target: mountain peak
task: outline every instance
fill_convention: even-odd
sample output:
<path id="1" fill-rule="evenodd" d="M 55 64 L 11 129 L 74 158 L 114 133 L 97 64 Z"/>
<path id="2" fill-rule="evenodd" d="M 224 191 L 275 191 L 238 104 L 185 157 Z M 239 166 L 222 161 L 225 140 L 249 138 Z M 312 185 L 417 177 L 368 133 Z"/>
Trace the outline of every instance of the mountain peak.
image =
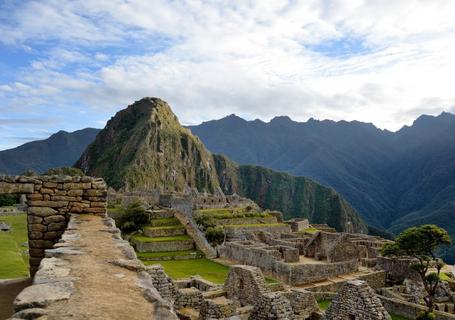
<path id="1" fill-rule="evenodd" d="M 294 122 L 289 116 L 277 116 L 273 118 L 272 118 L 270 122 L 270 123 L 277 124 L 286 124 Z"/>

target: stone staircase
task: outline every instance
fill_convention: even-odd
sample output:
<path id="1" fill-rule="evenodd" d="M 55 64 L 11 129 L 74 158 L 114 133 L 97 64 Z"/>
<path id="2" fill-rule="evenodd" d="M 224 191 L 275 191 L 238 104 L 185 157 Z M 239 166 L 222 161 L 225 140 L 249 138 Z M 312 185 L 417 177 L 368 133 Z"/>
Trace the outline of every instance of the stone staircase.
<path id="1" fill-rule="evenodd" d="M 185 226 L 174 216 L 174 212 L 170 210 L 161 209 L 150 211 L 151 220 L 149 226 L 145 227 L 142 235 L 132 235 L 131 242 L 136 250 L 138 256 L 141 260 L 148 261 L 181 260 L 186 259 L 195 259 L 203 257 L 202 253 L 196 249 L 195 242 L 187 233 Z"/>

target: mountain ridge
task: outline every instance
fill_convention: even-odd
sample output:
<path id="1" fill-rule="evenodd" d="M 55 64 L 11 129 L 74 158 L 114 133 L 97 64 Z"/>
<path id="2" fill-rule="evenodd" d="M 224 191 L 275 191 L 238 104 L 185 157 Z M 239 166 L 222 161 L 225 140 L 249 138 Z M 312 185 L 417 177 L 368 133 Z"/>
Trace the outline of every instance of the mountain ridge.
<path id="1" fill-rule="evenodd" d="M 230 120 L 228 125 L 225 119 L 216 120 L 196 126 L 189 127 L 206 145 L 212 152 L 225 154 L 240 164 L 259 165 L 298 176 L 306 176 L 335 189 L 348 200 L 366 221 L 374 226 L 398 232 L 411 225 L 436 221 L 443 227 L 447 227 L 455 237 L 455 222 L 448 218 L 448 212 L 455 213 L 455 209 L 451 205 L 455 199 L 455 115 L 445 112 L 435 116 L 423 115 L 416 119 L 411 126 L 404 126 L 395 132 L 380 129 L 371 124 L 354 121 L 307 120 L 307 122 L 283 121 L 278 125 L 272 121 L 268 122 L 247 121 L 234 123 Z"/>
<path id="2" fill-rule="evenodd" d="M 0 151 L 0 173 L 15 174 L 20 174 L 28 170 L 34 171 L 41 174 L 51 168 L 72 165 L 79 157 L 88 144 L 93 140 L 101 129 L 86 128 L 72 132 L 61 130 L 46 139 L 29 142 L 17 147 Z"/>
<path id="3" fill-rule="evenodd" d="M 75 165 L 89 175 L 103 177 L 110 187 L 123 190 L 133 190 L 147 188 L 156 188 L 164 190 L 181 192 L 188 187 L 197 189 L 201 192 L 212 192 L 220 186 L 225 193 L 236 193 L 254 200 L 261 206 L 267 209 L 282 210 L 287 217 L 307 217 L 322 223 L 328 223 L 339 231 L 366 232 L 366 226 L 352 207 L 334 190 L 303 177 L 295 177 L 256 166 L 239 166 L 225 157 L 211 154 L 205 147 L 199 138 L 193 135 L 190 130 L 183 128 L 167 103 L 157 98 L 144 98 L 130 105 L 125 109 L 118 112 L 87 148 Z"/>

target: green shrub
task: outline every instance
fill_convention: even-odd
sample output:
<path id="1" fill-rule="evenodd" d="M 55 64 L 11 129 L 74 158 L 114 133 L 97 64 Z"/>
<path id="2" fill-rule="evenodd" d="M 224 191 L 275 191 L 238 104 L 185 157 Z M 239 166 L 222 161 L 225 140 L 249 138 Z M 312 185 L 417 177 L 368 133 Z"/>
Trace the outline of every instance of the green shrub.
<path id="1" fill-rule="evenodd" d="M 217 244 L 222 244 L 224 241 L 224 236 L 225 238 L 224 232 L 224 228 L 221 226 L 216 226 L 212 227 L 208 227 L 205 233 L 205 235 L 207 239 L 210 243 Z"/>
<path id="2" fill-rule="evenodd" d="M 17 202 L 17 196 L 13 195 L 0 195 L 0 207 L 5 206 L 12 206 L 16 204 Z"/>
<path id="3" fill-rule="evenodd" d="M 134 203 L 129 205 L 125 212 L 120 219 L 120 229 L 125 233 L 131 233 L 138 230 L 142 229 L 146 225 L 150 224 L 150 217 L 143 206 L 139 203 Z"/>
<path id="4" fill-rule="evenodd" d="M 76 176 L 85 176 L 85 175 L 82 170 L 78 169 L 79 168 L 67 167 L 60 167 L 56 168 L 53 168 L 44 173 L 44 175 L 57 175 Z"/>
<path id="5" fill-rule="evenodd" d="M 217 225 L 217 224 L 214 218 L 208 215 L 198 214 L 195 218 L 197 224 L 202 227 L 202 230 L 205 230 L 211 227 L 213 227 Z"/>
<path id="6" fill-rule="evenodd" d="M 435 318 L 435 314 L 431 312 L 426 311 L 421 313 L 416 317 L 416 320 L 434 320 Z"/>

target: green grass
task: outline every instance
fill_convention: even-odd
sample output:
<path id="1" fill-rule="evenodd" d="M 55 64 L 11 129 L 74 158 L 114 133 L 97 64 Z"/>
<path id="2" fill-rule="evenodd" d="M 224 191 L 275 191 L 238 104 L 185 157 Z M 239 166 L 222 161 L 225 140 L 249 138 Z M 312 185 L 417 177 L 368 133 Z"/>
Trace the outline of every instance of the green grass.
<path id="1" fill-rule="evenodd" d="M 185 250 L 183 251 L 177 251 L 159 252 L 145 253 L 137 252 L 137 255 L 139 259 L 155 258 L 164 257 L 170 257 L 187 256 L 192 254 L 196 254 L 200 255 L 203 254 L 199 251 L 193 250 Z"/>
<path id="2" fill-rule="evenodd" d="M 319 306 L 319 308 L 323 311 L 327 310 L 331 303 L 331 299 L 320 299 L 322 300 L 318 300 L 317 302 Z"/>
<path id="3" fill-rule="evenodd" d="M 157 242 L 170 241 L 174 241 L 191 240 L 191 238 L 187 235 L 183 235 L 167 237 L 154 237 L 152 238 L 144 236 L 138 235 L 134 235 L 131 237 L 133 241 L 134 240 L 135 240 L 143 242 Z"/>
<path id="4" fill-rule="evenodd" d="M 162 265 L 168 275 L 173 279 L 185 279 L 195 275 L 199 275 L 203 278 L 214 283 L 219 284 L 223 284 L 226 279 L 229 272 L 229 267 L 223 265 L 205 258 L 201 259 L 183 260 L 160 261 L 158 264 Z M 155 261 L 146 261 L 143 263 L 150 265 L 157 264 Z"/>
<path id="5" fill-rule="evenodd" d="M 314 234 L 319 231 L 319 230 L 313 227 L 309 227 L 311 228 L 305 228 L 307 229 L 303 230 L 303 233 Z"/>
<path id="6" fill-rule="evenodd" d="M 152 219 L 150 223 L 150 226 L 153 227 L 162 226 L 181 225 L 180 221 L 176 218 L 174 217 L 170 218 L 166 218 Z"/>
<path id="7" fill-rule="evenodd" d="M 195 215 L 201 215 L 209 217 L 216 219 L 233 219 L 240 218 L 238 219 L 245 218 L 263 218 L 272 217 L 272 215 L 252 210 L 247 212 L 246 208 L 211 208 L 209 209 L 203 209 L 195 211 Z"/>
<path id="8" fill-rule="evenodd" d="M 245 227 L 269 227 L 280 226 L 284 226 L 287 224 L 279 223 L 272 223 L 270 224 L 243 224 L 229 225 L 225 225 L 225 227 L 232 227 L 236 228 Z"/>
<path id="9" fill-rule="evenodd" d="M 453 281 L 454 279 L 450 277 L 447 273 L 441 272 L 440 275 L 440 280 L 443 281 Z"/>
<path id="10" fill-rule="evenodd" d="M 170 229 L 184 229 L 184 226 L 182 225 L 170 225 L 168 226 L 157 226 L 153 227 L 149 226 L 144 228 L 145 229 L 155 230 Z"/>
<path id="11" fill-rule="evenodd" d="M 390 315 L 392 319 L 393 320 L 410 320 L 410 319 L 403 316 L 398 315 L 391 313 L 390 314 Z"/>
<path id="12" fill-rule="evenodd" d="M 29 276 L 28 263 L 28 255 L 21 252 L 28 250 L 22 244 L 28 240 L 26 214 L 20 214 L 22 215 L 10 216 L 0 216 L 0 221 L 4 221 L 12 227 L 11 232 L 0 232 L 0 279 L 5 279 L 25 277 Z"/>

